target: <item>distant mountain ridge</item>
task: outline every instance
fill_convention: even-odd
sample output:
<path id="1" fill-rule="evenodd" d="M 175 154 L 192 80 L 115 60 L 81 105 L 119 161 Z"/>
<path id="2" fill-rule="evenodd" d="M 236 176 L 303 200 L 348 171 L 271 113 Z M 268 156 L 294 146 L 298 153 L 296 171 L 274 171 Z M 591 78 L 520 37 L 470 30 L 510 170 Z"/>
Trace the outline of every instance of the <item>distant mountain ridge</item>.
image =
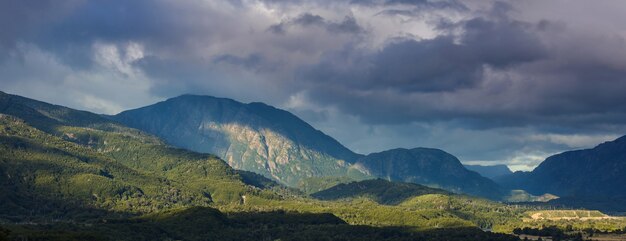
<path id="1" fill-rule="evenodd" d="M 517 172 L 497 179 L 498 183 L 506 187 L 514 189 L 523 189 L 534 195 L 540 195 L 544 193 L 552 193 L 565 198 L 564 200 L 573 198 L 587 200 L 613 200 L 617 199 L 626 200 L 626 163 L 626 135 L 615 140 L 603 143 L 591 149 L 568 151 L 549 157 L 531 172 Z"/>
<path id="2" fill-rule="evenodd" d="M 482 176 L 475 172 L 467 170 L 456 157 L 442 150 L 429 148 L 416 148 L 410 149 L 398 148 L 377 153 L 373 153 L 363 157 L 356 162 L 354 166 L 358 169 L 370 175 L 379 177 L 391 181 L 395 181 L 415 183 L 444 189 L 459 193 L 464 193 L 486 197 L 494 199 L 498 199 L 504 195 L 499 186 L 491 180 Z"/>
<path id="3" fill-rule="evenodd" d="M 513 173 L 508 167 L 509 166 L 504 165 L 500 164 L 502 165 L 491 165 L 487 166 L 479 165 L 464 165 L 466 169 L 476 172 L 485 177 L 489 178 L 493 180 L 498 177 L 506 175 L 509 175 Z"/>

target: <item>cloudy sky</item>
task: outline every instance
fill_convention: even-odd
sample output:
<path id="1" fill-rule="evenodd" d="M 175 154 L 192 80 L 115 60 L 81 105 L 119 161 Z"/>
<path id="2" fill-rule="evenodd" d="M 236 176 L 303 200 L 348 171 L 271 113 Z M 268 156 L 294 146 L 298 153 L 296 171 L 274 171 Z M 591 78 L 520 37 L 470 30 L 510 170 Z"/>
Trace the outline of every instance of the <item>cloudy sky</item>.
<path id="1" fill-rule="evenodd" d="M 545 0 L 511 1 L 400 0 L 214 0 L 89 0 L 0 0 L 0 90 L 75 108 L 110 114 L 188 93 L 226 97 L 245 102 L 260 101 L 289 110 L 359 153 L 370 153 L 396 147 L 432 147 L 444 149 L 467 163 L 507 164 L 514 170 L 530 170 L 548 155 L 566 150 L 590 147 L 626 134 L 626 23 L 626 5 L 623 1 Z"/>

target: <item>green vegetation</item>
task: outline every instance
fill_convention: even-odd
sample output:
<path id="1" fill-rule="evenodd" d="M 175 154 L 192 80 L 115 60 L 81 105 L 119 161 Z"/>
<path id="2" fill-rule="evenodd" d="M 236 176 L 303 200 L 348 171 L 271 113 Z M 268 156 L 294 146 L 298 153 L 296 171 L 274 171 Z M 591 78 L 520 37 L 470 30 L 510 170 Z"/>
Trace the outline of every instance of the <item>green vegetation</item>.
<path id="1" fill-rule="evenodd" d="M 458 240 L 511 241 L 519 239 L 510 235 L 486 233 L 476 228 L 447 228 L 416 232 L 404 227 L 375 227 L 359 225 L 349 225 L 331 214 L 316 214 L 278 211 L 274 212 L 242 212 L 225 215 L 213 208 L 195 208 L 175 210 L 131 219 L 109 220 L 82 225 L 67 223 L 56 223 L 48 225 L 13 225 L 7 226 L 13 230 L 8 238 L 35 240 L 39 239 L 52 240 L 423 240 L 427 241 L 444 240 Z"/>
<path id="2" fill-rule="evenodd" d="M 325 177 L 315 177 L 305 178 L 300 180 L 297 186 L 298 189 L 307 194 L 311 194 L 331 188 L 339 184 L 345 183 L 349 183 L 355 181 L 355 180 L 346 176 L 335 177 L 331 176 L 327 176 Z"/>
<path id="3" fill-rule="evenodd" d="M 403 183 L 391 182 L 379 179 L 352 182 L 347 184 L 339 184 L 331 188 L 318 192 L 312 194 L 311 196 L 319 199 L 326 200 L 352 199 L 354 198 L 365 197 L 375 201 L 381 204 L 397 204 L 409 198 L 429 194 L 452 194 L 448 192 L 438 189 L 431 188 L 417 184 L 409 183 Z"/>

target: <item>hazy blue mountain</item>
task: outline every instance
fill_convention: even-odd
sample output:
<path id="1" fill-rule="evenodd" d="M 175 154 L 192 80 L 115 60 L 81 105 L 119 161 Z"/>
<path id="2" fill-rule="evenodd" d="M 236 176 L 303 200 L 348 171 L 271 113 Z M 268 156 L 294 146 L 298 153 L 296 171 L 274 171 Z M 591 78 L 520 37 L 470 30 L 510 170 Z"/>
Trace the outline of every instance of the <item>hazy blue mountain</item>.
<path id="1" fill-rule="evenodd" d="M 492 165 L 488 166 L 478 165 L 464 165 L 466 169 L 476 172 L 485 177 L 492 179 L 492 180 L 497 177 L 512 174 L 512 171 L 505 165 Z"/>
<path id="2" fill-rule="evenodd" d="M 555 155 L 549 157 L 531 172 L 516 172 L 510 175 L 501 177 L 497 180 L 501 185 L 514 189 L 523 189 L 534 195 L 540 195 L 544 193 L 551 193 L 564 198 L 575 197 L 586 200 L 595 199 L 624 199 L 626 195 L 626 163 L 626 135 L 613 141 L 603 143 L 591 149 L 570 151 Z"/>
<path id="3" fill-rule="evenodd" d="M 274 179 L 291 186 L 296 186 L 300 179 L 319 176 L 344 176 L 353 174 L 363 176 L 357 172 L 350 172 L 350 166 L 359 156 L 329 136 L 314 128 L 291 113 L 260 103 L 245 104 L 230 99 L 191 95 L 184 95 L 141 108 L 123 112 L 111 118 L 131 127 L 140 129 L 158 136 L 173 145 L 200 152 L 216 154 L 229 163 L 233 168 L 255 172 Z"/>
<path id="4" fill-rule="evenodd" d="M 404 149 L 400 148 L 376 153 L 370 154 L 358 160 L 355 164 L 355 168 L 365 173 L 392 181 L 416 183 L 448 190 L 459 193 L 466 193 L 496 199 L 502 198 L 502 192 L 497 184 L 475 172 L 466 169 L 455 156 L 438 149 L 424 148 Z"/>

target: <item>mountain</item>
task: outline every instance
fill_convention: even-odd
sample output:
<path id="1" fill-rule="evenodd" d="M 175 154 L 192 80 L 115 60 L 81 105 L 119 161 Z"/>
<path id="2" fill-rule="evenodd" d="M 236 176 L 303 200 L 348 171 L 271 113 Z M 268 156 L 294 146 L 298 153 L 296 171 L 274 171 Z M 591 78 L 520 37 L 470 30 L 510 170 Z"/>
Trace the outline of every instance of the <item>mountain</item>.
<path id="1" fill-rule="evenodd" d="M 319 176 L 342 176 L 354 174 L 361 177 L 362 174 L 350 170 L 350 166 L 359 156 L 329 136 L 314 128 L 291 113 L 260 103 L 245 104 L 229 99 L 204 96 L 184 95 L 138 109 L 125 111 L 110 118 L 128 126 L 139 129 L 158 136 L 173 145 L 200 152 L 216 154 L 225 160 L 234 168 L 258 173 L 290 186 L 296 186 L 300 179 Z"/>
<path id="2" fill-rule="evenodd" d="M 372 179 L 357 182 L 353 182 L 345 184 L 340 184 L 325 190 L 313 194 L 310 196 L 323 200 L 334 200 L 350 198 L 366 197 L 382 204 L 398 204 L 412 197 L 428 194 L 452 194 L 440 189 L 430 188 L 422 185 L 411 183 L 392 182 L 381 179 Z"/>
<path id="3" fill-rule="evenodd" d="M 441 150 L 428 148 L 422 148 L 406 149 L 400 148 L 377 153 L 373 153 L 359 159 L 354 165 L 355 168 L 367 174 L 383 178 L 392 181 L 416 183 L 448 190 L 459 193 L 465 193 L 495 199 L 500 199 L 503 194 L 498 185 L 489 179 L 482 176 L 475 172 L 467 170 L 455 156 Z"/>
<path id="4" fill-rule="evenodd" d="M 168 146 L 157 138 L 135 129 L 126 127 L 95 114 L 46 103 L 0 92 L 0 200 L 3 204 L 0 210 L 0 220 L 9 216 L 18 216 L 26 214 L 33 217 L 55 213 L 56 217 L 70 217 L 75 214 L 85 216 L 85 212 L 101 215 L 111 210 L 118 214 L 144 212 L 177 207 L 240 203 L 243 196 L 259 193 L 258 188 L 247 184 L 250 175 L 240 174 L 218 158 L 209 154 L 201 154 Z"/>
<path id="5" fill-rule="evenodd" d="M 478 165 L 464 165 L 465 168 L 472 171 L 476 172 L 485 177 L 492 179 L 492 180 L 497 177 L 512 174 L 512 171 L 505 165 L 492 165 L 488 166 Z"/>
<path id="6" fill-rule="evenodd" d="M 306 187 L 307 191 L 317 191 L 332 184 L 379 177 L 395 181 L 410 182 L 438 187 L 456 192 L 462 192 L 492 198 L 502 197 L 495 183 L 473 172 L 466 170 L 455 157 L 442 151 L 423 148 L 409 149 L 396 149 L 364 156 L 351 151 L 332 138 L 311 126 L 291 113 L 260 103 L 245 104 L 229 99 L 192 95 L 184 95 L 141 108 L 122 112 L 110 118 L 126 125 L 158 136 L 172 145 L 204 153 L 213 153 L 225 160 L 234 168 L 258 173 L 292 187 Z"/>
<path id="7" fill-rule="evenodd" d="M 626 135 L 613 141 L 603 143 L 591 149 L 570 151 L 554 155 L 549 157 L 531 172 L 516 172 L 510 175 L 499 178 L 498 182 L 502 185 L 513 189 L 523 189 L 534 195 L 540 195 L 544 193 L 551 193 L 564 198 L 576 197 L 581 200 L 597 199 L 601 200 L 620 199 L 624 200 L 626 196 L 626 174 Z"/>

